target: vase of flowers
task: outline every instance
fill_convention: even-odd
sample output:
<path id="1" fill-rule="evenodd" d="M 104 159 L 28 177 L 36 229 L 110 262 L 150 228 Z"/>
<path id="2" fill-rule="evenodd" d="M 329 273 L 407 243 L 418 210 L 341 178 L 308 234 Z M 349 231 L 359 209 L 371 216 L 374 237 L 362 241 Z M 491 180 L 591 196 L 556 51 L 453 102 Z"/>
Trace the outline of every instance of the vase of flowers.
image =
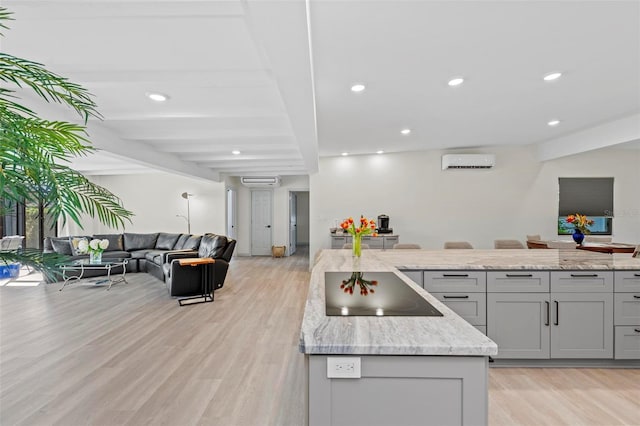
<path id="1" fill-rule="evenodd" d="M 101 263 L 102 259 L 102 254 L 109 245 L 109 241 L 106 239 L 101 240 L 99 239 L 93 239 L 88 242 L 85 238 L 78 243 L 78 251 L 90 254 L 89 255 L 89 264 L 97 264 Z"/>
<path id="2" fill-rule="evenodd" d="M 579 245 L 581 245 L 585 237 L 585 234 L 590 234 L 589 226 L 590 226 L 595 222 L 589 219 L 586 215 L 576 213 L 575 215 L 573 214 L 567 216 L 566 221 L 569 224 L 573 225 L 574 229 L 574 233 L 572 235 L 573 240 Z"/>
<path id="3" fill-rule="evenodd" d="M 368 235 L 377 236 L 376 230 L 375 220 L 370 220 L 361 215 L 359 222 L 356 227 L 356 223 L 352 217 L 344 220 L 341 225 L 341 228 L 352 236 L 352 252 L 354 256 L 359 258 L 361 256 L 362 242 L 362 235 Z"/>

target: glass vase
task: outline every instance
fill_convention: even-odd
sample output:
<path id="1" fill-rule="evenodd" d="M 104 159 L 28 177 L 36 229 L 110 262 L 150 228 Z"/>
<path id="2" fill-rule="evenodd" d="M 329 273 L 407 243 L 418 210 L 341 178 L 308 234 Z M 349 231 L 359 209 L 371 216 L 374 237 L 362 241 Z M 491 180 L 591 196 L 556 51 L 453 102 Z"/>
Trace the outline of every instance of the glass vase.
<path id="1" fill-rule="evenodd" d="M 572 233 L 572 237 L 576 244 L 581 245 L 585 237 L 583 233 L 579 229 L 575 229 L 573 235 Z"/>
<path id="2" fill-rule="evenodd" d="M 362 238 L 361 240 L 361 235 L 354 235 L 352 239 L 352 250 L 353 256 L 359 258 L 361 255 L 361 244 Z"/>
<path id="3" fill-rule="evenodd" d="M 91 251 L 89 254 L 89 263 L 92 264 L 100 264 L 102 260 L 102 252 L 100 251 Z"/>

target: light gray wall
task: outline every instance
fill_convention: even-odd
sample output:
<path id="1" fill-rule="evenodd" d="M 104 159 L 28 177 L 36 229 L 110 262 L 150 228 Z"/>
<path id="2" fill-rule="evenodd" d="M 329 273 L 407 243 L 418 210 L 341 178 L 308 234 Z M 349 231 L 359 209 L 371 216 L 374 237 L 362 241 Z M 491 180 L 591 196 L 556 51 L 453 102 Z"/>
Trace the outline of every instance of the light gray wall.
<path id="1" fill-rule="evenodd" d="M 122 199 L 126 208 L 134 212 L 132 223 L 125 226 L 126 232 L 164 232 L 187 233 L 187 221 L 175 215 L 187 215 L 187 201 L 180 196 L 184 191 L 195 194 L 190 200 L 191 232 L 195 234 L 202 234 L 208 232 L 225 235 L 225 183 L 204 181 L 162 172 L 157 173 L 109 176 L 90 176 L 92 181 L 108 189 Z M 80 230 L 75 224 L 68 222 L 66 226 L 60 230 L 60 235 L 71 235 L 122 232 L 122 229 L 116 231 L 108 228 L 95 219 L 85 218 L 83 222 L 84 230 Z"/>
<path id="2" fill-rule="evenodd" d="M 532 147 L 498 148 L 482 151 L 497 154 L 496 167 L 488 170 L 441 170 L 441 151 L 436 151 L 375 155 L 321 158 L 319 173 L 310 176 L 310 209 L 311 219 L 310 256 L 312 260 L 317 250 L 330 247 L 329 228 L 334 227 L 336 222 L 350 216 L 356 217 L 362 214 L 373 218 L 382 213 L 390 215 L 390 225 L 400 237 L 400 242 L 420 244 L 423 248 L 440 249 L 447 240 L 467 240 L 477 248 L 493 248 L 493 239 L 517 239 L 524 242 L 527 234 L 539 234 L 548 239 L 570 238 L 557 236 L 558 194 L 558 177 L 614 177 L 614 206 L 616 214 L 613 225 L 613 241 L 640 243 L 640 150 L 604 149 L 544 162 L 538 162 Z"/>

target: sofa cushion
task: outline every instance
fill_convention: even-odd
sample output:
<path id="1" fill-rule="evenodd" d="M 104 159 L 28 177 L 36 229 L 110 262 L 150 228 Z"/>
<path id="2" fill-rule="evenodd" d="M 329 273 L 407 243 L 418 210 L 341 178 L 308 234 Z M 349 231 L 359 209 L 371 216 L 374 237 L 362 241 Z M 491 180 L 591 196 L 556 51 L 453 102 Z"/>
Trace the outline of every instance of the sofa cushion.
<path id="1" fill-rule="evenodd" d="M 162 256 L 162 255 L 167 252 L 163 250 L 151 250 L 147 251 L 144 257 L 147 261 L 155 263 L 161 266 L 163 257 Z"/>
<path id="2" fill-rule="evenodd" d="M 124 259 L 127 258 L 131 258 L 131 254 L 129 252 L 121 250 L 115 250 L 111 251 L 107 251 L 103 252 L 102 257 L 104 260 L 105 258 L 112 259 L 120 258 Z"/>
<path id="3" fill-rule="evenodd" d="M 128 251 L 132 251 L 144 249 L 151 249 L 155 248 L 157 237 L 158 239 L 158 233 L 143 234 L 133 233 L 123 233 L 124 245 L 124 249 Z"/>
<path id="4" fill-rule="evenodd" d="M 177 241 L 181 234 L 173 234 L 160 232 L 158 236 L 156 243 L 155 248 L 161 250 L 169 250 L 173 249 Z"/>
<path id="5" fill-rule="evenodd" d="M 72 250 L 71 243 L 69 237 L 51 237 L 50 241 L 53 249 L 56 253 L 64 255 L 71 256 L 72 254 Z"/>
<path id="6" fill-rule="evenodd" d="M 145 259 L 146 254 L 152 250 L 148 249 L 140 249 L 142 250 L 137 250 L 129 251 L 130 254 L 132 259 Z"/>
<path id="7" fill-rule="evenodd" d="M 227 238 L 224 236 L 212 234 L 205 234 L 202 238 L 198 252 L 199 257 L 203 257 L 220 258 L 224 252 L 224 249 L 227 243 Z"/>
<path id="8" fill-rule="evenodd" d="M 189 238 L 191 236 L 188 234 L 181 234 L 175 244 L 173 248 L 173 249 L 178 250 L 183 249 L 184 247 L 184 245 Z"/>
<path id="9" fill-rule="evenodd" d="M 101 240 L 105 239 L 109 241 L 109 244 L 105 252 L 114 251 L 123 251 L 124 249 L 123 237 L 122 234 L 97 234 L 92 237 Z"/>
<path id="10" fill-rule="evenodd" d="M 184 244 L 182 248 L 182 249 L 187 250 L 198 250 L 198 249 L 200 245 L 202 236 L 196 235 L 191 235 L 188 239 Z"/>

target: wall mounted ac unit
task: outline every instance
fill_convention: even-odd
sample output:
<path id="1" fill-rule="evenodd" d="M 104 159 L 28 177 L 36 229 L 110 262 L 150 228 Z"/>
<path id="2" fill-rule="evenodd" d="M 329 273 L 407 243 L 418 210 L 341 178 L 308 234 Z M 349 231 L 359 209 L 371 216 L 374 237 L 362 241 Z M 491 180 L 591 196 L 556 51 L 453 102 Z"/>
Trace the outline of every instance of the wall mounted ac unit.
<path id="1" fill-rule="evenodd" d="M 495 166 L 495 154 L 447 154 L 442 156 L 442 170 L 451 169 L 488 169 Z"/>
<path id="2" fill-rule="evenodd" d="M 270 177 L 241 177 L 241 182 L 244 186 L 251 187 L 276 187 L 280 186 L 280 181 L 281 181 L 279 176 L 274 176 Z"/>

